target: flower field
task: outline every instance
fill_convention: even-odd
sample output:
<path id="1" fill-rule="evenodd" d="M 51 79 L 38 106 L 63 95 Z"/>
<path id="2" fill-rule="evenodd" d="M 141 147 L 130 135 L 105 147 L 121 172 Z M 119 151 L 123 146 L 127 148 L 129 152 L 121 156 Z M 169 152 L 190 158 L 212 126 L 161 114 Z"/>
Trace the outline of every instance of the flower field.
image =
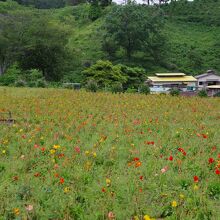
<path id="1" fill-rule="evenodd" d="M 220 215 L 220 98 L 189 98 L 160 95 L 149 96 L 132 94 L 87 93 L 87 92 L 56 89 L 2 88 L 0 99 L 0 117 L 5 117 L 2 113 L 10 110 L 16 122 L 12 125 L 0 123 L 0 219 L 49 219 L 54 220 L 69 219 L 96 220 L 109 219 L 127 220 L 179 219 L 183 220 L 194 219 L 202 220 L 209 219 L 218 220 Z"/>

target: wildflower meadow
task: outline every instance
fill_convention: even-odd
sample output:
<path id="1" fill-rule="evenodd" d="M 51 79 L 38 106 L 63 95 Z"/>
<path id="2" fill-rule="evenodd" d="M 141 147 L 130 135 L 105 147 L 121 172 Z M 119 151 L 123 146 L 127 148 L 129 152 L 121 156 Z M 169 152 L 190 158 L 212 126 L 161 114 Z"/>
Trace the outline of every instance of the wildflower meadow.
<path id="1" fill-rule="evenodd" d="M 185 220 L 192 219 L 203 220 L 207 219 L 220 220 L 220 98 L 178 97 L 173 97 L 166 95 L 112 94 L 103 92 L 97 93 L 59 89 L 1 88 L 0 105 L 0 117 L 8 117 L 3 113 L 10 111 L 15 122 L 9 125 L 4 123 L 0 123 L 0 219 L 59 220 L 63 219 L 84 220 L 149 220 L 176 219 Z"/>

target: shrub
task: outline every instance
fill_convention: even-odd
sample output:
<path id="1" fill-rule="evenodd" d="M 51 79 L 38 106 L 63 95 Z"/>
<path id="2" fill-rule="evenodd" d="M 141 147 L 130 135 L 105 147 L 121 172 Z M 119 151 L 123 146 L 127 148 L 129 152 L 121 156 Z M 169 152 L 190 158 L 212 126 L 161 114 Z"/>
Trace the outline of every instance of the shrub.
<path id="1" fill-rule="evenodd" d="M 43 78 L 39 79 L 36 81 L 36 87 L 43 88 L 47 87 L 47 84 L 45 79 Z"/>
<path id="2" fill-rule="evenodd" d="M 14 85 L 17 87 L 25 87 L 27 84 L 25 80 L 19 79 L 21 80 L 17 80 Z"/>
<path id="3" fill-rule="evenodd" d="M 89 80 L 86 85 L 87 92 L 88 91 L 93 92 L 96 92 L 98 90 L 98 86 L 95 80 Z"/>
<path id="4" fill-rule="evenodd" d="M 128 88 L 126 91 L 126 93 L 136 93 L 137 91 L 137 89 L 133 88 Z"/>
<path id="5" fill-rule="evenodd" d="M 220 97 L 220 92 L 219 92 L 215 94 L 214 97 Z"/>
<path id="6" fill-rule="evenodd" d="M 31 81 L 33 81 L 43 78 L 43 75 L 42 71 L 41 71 L 37 69 L 31 69 L 27 71 L 28 77 L 30 80 Z"/>
<path id="7" fill-rule="evenodd" d="M 144 84 L 142 85 L 140 85 L 139 90 L 140 93 L 145 94 L 146 94 L 146 95 L 150 93 L 150 89 L 148 85 Z"/>
<path id="8" fill-rule="evenodd" d="M 8 69 L 4 75 L 0 77 L 0 84 L 5 86 L 12 85 L 21 77 L 22 72 L 18 65 L 16 64 L 13 65 Z"/>
<path id="9" fill-rule="evenodd" d="M 177 89 L 175 88 L 170 90 L 170 95 L 173 96 L 179 96 L 180 95 L 180 91 Z"/>
<path id="10" fill-rule="evenodd" d="M 204 89 L 200 91 L 199 90 L 198 95 L 200 97 L 207 97 L 208 95 L 206 90 Z"/>
<path id="11" fill-rule="evenodd" d="M 111 92 L 114 93 L 119 93 L 123 92 L 123 87 L 121 83 L 117 82 L 113 84 L 112 84 L 111 88 Z"/>

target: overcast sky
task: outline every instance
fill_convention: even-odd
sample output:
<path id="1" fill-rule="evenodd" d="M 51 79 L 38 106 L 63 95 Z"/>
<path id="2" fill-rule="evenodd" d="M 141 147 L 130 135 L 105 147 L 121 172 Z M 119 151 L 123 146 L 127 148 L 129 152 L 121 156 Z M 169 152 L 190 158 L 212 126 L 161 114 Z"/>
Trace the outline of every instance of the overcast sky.
<path id="1" fill-rule="evenodd" d="M 125 2 L 127 0 L 114 0 L 112 1 L 120 4 L 121 4 Z M 147 0 L 136 0 L 137 3 L 144 3 L 145 2 L 146 4 Z M 154 0 L 155 3 L 158 3 L 160 1 L 158 0 Z M 187 0 L 190 1 L 194 1 L 192 0 Z"/>

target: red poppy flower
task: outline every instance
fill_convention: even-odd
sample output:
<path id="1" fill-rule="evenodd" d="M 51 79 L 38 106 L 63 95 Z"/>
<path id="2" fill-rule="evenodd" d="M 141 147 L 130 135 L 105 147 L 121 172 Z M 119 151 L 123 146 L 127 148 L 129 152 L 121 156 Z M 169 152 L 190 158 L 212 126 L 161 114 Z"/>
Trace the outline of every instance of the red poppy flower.
<path id="1" fill-rule="evenodd" d="M 64 178 L 60 178 L 60 184 L 64 184 Z"/>
<path id="2" fill-rule="evenodd" d="M 205 134 L 202 134 L 203 138 L 205 138 L 205 139 L 209 137 Z"/>
<path id="3" fill-rule="evenodd" d="M 183 148 L 178 148 L 179 153 L 180 151 L 185 157 L 186 155 L 186 153 Z"/>
<path id="4" fill-rule="evenodd" d="M 173 156 L 170 156 L 169 159 L 171 161 L 173 161 Z"/>
<path id="5" fill-rule="evenodd" d="M 103 186 L 102 191 L 102 192 L 106 192 L 106 190 Z"/>
<path id="6" fill-rule="evenodd" d="M 199 177 L 198 176 L 194 176 L 194 182 L 197 182 L 195 183 L 199 182 Z"/>
<path id="7" fill-rule="evenodd" d="M 217 175 L 220 175 L 220 170 L 218 169 L 216 169 L 215 172 Z"/>
<path id="8" fill-rule="evenodd" d="M 208 162 L 209 160 L 209 164 L 212 164 L 215 160 L 213 158 L 209 158 Z"/>
<path id="9" fill-rule="evenodd" d="M 141 176 L 139 177 L 141 181 L 143 180 L 143 176 Z"/>
<path id="10" fill-rule="evenodd" d="M 141 160 L 137 157 L 133 158 L 133 161 L 137 161 Z"/>
<path id="11" fill-rule="evenodd" d="M 41 149 L 42 153 L 43 152 L 46 150 L 43 146 Z"/>

